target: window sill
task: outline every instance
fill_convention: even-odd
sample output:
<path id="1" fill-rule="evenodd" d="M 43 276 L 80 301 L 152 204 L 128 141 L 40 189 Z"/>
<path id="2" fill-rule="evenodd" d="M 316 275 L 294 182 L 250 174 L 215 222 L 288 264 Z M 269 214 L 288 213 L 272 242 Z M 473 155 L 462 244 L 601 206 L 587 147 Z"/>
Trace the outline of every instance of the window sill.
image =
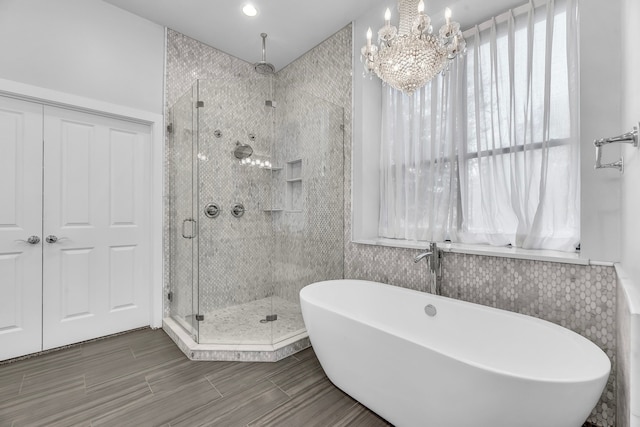
<path id="1" fill-rule="evenodd" d="M 613 263 L 592 261 L 588 259 L 581 259 L 579 253 L 571 253 L 549 250 L 537 250 L 479 245 L 456 243 L 443 243 L 438 243 L 438 247 L 445 252 L 476 255 L 540 261 L 572 264 L 581 265 L 594 265 L 613 266 Z M 392 239 L 387 239 L 380 238 L 376 239 L 354 239 L 351 243 L 381 246 L 425 250 L 429 245 L 424 242 L 416 242 Z"/>

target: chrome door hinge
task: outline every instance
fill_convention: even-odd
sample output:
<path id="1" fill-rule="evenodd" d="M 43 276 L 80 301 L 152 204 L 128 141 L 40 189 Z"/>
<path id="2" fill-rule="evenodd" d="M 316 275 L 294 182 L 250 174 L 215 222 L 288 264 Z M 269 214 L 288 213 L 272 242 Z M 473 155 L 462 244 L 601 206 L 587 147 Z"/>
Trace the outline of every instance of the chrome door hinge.
<path id="1" fill-rule="evenodd" d="M 195 317 L 197 321 L 204 321 L 204 315 L 198 314 L 197 313 Z"/>
<path id="2" fill-rule="evenodd" d="M 204 107 L 204 101 L 197 101 L 196 106 L 196 108 L 200 108 Z"/>
<path id="3" fill-rule="evenodd" d="M 166 129 L 168 134 L 172 134 L 173 132 L 173 126 L 170 122 L 170 124 L 168 124 Z"/>
<path id="4" fill-rule="evenodd" d="M 169 301 L 173 301 L 173 291 L 172 293 L 171 291 L 167 293 L 167 298 Z"/>

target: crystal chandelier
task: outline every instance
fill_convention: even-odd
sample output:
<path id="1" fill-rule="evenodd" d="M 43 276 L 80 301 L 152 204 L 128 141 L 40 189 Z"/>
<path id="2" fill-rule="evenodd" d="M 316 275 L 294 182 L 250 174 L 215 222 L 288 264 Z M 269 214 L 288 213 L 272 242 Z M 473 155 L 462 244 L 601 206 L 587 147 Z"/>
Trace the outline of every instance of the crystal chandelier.
<path id="1" fill-rule="evenodd" d="M 372 32 L 370 27 L 367 32 L 367 43 L 361 50 L 363 64 L 368 75 L 374 73 L 387 84 L 410 95 L 416 90 L 422 87 L 438 73 L 446 71 L 450 61 L 466 51 L 466 43 L 461 33 L 459 23 L 451 21 L 451 11 L 447 8 L 445 12 L 446 21 L 437 35 L 432 34 L 433 30 L 430 17 L 424 13 L 424 0 L 397 0 L 400 17 L 398 29 L 390 24 L 391 11 L 387 8 L 385 14 L 385 24 L 378 32 L 379 47 L 372 43 Z"/>

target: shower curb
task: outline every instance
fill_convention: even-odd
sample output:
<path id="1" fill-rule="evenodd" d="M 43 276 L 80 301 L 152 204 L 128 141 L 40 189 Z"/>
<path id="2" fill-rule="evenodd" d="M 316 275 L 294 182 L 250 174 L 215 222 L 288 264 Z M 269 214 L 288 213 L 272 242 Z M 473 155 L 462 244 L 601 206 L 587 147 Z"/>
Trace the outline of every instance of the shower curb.
<path id="1" fill-rule="evenodd" d="M 199 361 L 229 361 L 252 362 L 276 362 L 311 346 L 308 334 L 305 332 L 272 345 L 263 344 L 259 345 L 243 344 L 232 345 L 214 344 L 198 344 L 193 339 L 177 322 L 170 318 L 163 318 L 163 329 L 179 348 L 190 360 Z"/>

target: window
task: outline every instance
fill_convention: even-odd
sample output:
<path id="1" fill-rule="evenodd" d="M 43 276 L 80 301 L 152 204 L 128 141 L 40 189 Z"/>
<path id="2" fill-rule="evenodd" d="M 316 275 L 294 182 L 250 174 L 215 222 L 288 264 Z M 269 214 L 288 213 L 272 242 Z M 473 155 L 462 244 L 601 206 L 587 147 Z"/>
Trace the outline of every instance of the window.
<path id="1" fill-rule="evenodd" d="M 394 239 L 465 242 L 528 248 L 574 251 L 579 242 L 579 179 L 577 7 L 574 0 L 551 2 L 537 9 L 529 4 L 466 32 L 467 54 L 455 63 L 444 77 L 439 77 L 411 97 L 387 87 L 383 89 L 382 143 L 381 148 L 379 236 Z"/>

